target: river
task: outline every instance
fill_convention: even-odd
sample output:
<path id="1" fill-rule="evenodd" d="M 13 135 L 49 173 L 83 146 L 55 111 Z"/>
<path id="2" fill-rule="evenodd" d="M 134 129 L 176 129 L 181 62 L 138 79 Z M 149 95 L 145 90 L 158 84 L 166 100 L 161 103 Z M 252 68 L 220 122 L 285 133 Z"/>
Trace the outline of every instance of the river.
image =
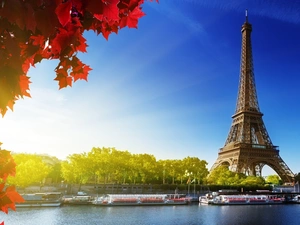
<path id="1" fill-rule="evenodd" d="M 128 206 L 113 207 L 81 206 L 67 206 L 48 208 L 21 208 L 16 210 L 18 212 L 10 211 L 8 215 L 0 212 L 0 224 L 4 219 L 5 225 L 100 225 L 161 225 L 183 225 L 187 224 L 192 225 L 280 225 L 295 225 L 300 224 L 300 204 L 286 205 L 261 205 L 219 206 L 194 204 L 183 206 Z"/>

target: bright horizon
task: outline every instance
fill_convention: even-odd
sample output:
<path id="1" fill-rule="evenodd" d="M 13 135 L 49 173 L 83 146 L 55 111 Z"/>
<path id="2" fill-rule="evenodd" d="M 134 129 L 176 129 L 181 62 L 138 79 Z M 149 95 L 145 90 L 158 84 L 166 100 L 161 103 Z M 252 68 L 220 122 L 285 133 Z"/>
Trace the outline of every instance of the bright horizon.
<path id="1" fill-rule="evenodd" d="M 30 91 L 32 98 L 19 99 L 14 106 L 14 112 L 8 111 L 4 118 L 0 118 L 0 142 L 4 142 L 1 148 L 17 152 L 48 154 L 64 160 L 70 154 L 88 152 L 94 147 L 112 147 L 135 154 L 142 153 L 152 154 L 158 159 L 182 159 L 188 156 L 197 157 L 208 162 L 208 170 L 217 158 L 219 149 L 223 147 L 230 128 L 237 98 L 240 65 L 241 43 L 241 27 L 245 20 L 245 9 L 248 9 L 248 20 L 252 25 L 252 48 L 254 63 L 254 71 L 259 105 L 267 131 L 274 145 L 279 146 L 281 157 L 294 173 L 300 172 L 299 158 L 300 132 L 299 104 L 300 96 L 299 82 L 300 60 L 300 3 L 281 1 L 247 1 L 239 2 L 231 0 L 224 2 L 220 0 L 165 0 L 158 3 L 145 3 L 143 7 L 146 16 L 140 19 L 138 29 L 121 29 L 118 35 L 112 34 L 107 41 L 101 36 L 91 33 L 85 33 L 89 47 L 86 54 L 80 54 L 79 58 L 93 69 L 89 74 L 88 81 L 77 81 L 72 88 L 58 89 L 54 71 L 58 61 L 44 61 L 28 72 L 31 79 Z M 263 168 L 263 174 L 271 173 L 268 168 Z"/>

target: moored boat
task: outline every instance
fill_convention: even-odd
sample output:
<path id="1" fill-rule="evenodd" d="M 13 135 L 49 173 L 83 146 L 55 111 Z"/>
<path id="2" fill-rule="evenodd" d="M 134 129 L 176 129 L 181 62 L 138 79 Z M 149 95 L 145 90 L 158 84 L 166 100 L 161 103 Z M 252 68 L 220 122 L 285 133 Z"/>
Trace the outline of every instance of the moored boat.
<path id="1" fill-rule="evenodd" d="M 62 204 L 61 197 L 61 193 L 59 192 L 51 192 L 47 193 L 43 193 L 25 194 L 21 194 L 25 201 L 21 203 L 17 203 L 15 204 L 17 208 L 24 207 L 57 207 L 61 205 Z"/>
<path id="2" fill-rule="evenodd" d="M 298 195 L 294 196 L 291 200 L 291 203 L 295 203 L 300 204 L 300 195 Z"/>
<path id="3" fill-rule="evenodd" d="M 284 203 L 284 198 L 279 197 L 274 195 L 219 195 L 214 197 L 212 203 L 210 204 L 219 205 L 248 205 L 267 204 L 280 204 Z"/>
<path id="4" fill-rule="evenodd" d="M 188 203 L 187 199 L 183 198 L 172 198 L 166 194 L 143 194 L 123 195 L 113 194 L 109 194 L 99 197 L 95 198 L 93 202 L 94 205 L 103 206 L 139 206 L 160 205 L 183 205 L 188 204 Z"/>
<path id="5" fill-rule="evenodd" d="M 93 203 L 94 199 L 92 196 L 86 195 L 76 195 L 78 196 L 73 196 L 67 197 L 69 196 L 64 196 L 62 200 L 63 200 L 63 204 L 70 205 L 91 205 Z"/>
<path id="6" fill-rule="evenodd" d="M 204 205 L 212 204 L 213 200 L 213 199 L 210 195 L 206 195 L 204 196 L 200 196 L 199 199 L 199 204 Z"/>

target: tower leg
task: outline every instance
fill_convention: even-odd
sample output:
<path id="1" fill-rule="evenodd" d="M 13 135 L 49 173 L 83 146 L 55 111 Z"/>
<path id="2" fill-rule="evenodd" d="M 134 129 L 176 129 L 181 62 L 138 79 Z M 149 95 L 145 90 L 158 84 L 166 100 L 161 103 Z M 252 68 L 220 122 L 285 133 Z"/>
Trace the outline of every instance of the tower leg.
<path id="1" fill-rule="evenodd" d="M 262 169 L 263 165 L 261 164 L 257 164 L 255 167 L 255 175 L 257 176 L 261 176 L 262 174 Z"/>

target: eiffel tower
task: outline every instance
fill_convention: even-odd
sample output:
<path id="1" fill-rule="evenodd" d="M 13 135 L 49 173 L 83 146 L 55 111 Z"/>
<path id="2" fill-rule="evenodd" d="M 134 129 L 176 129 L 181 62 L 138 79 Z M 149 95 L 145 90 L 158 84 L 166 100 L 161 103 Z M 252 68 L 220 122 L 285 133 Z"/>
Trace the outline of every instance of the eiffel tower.
<path id="1" fill-rule="evenodd" d="M 240 76 L 238 94 L 235 113 L 232 117 L 232 124 L 227 138 L 224 147 L 220 149 L 217 159 L 210 171 L 221 165 L 227 165 L 231 171 L 248 175 L 261 176 L 262 169 L 266 164 L 273 169 L 279 176 L 284 183 L 292 183 L 294 180 L 294 175 L 293 173 L 279 155 L 279 147 L 273 145 L 265 127 L 262 117 L 263 115 L 260 111 L 257 96 L 254 75 L 253 59 L 252 54 L 251 37 L 252 25 L 248 21 L 247 10 L 246 13 L 246 20 L 242 27 L 242 46 L 241 57 Z"/>

